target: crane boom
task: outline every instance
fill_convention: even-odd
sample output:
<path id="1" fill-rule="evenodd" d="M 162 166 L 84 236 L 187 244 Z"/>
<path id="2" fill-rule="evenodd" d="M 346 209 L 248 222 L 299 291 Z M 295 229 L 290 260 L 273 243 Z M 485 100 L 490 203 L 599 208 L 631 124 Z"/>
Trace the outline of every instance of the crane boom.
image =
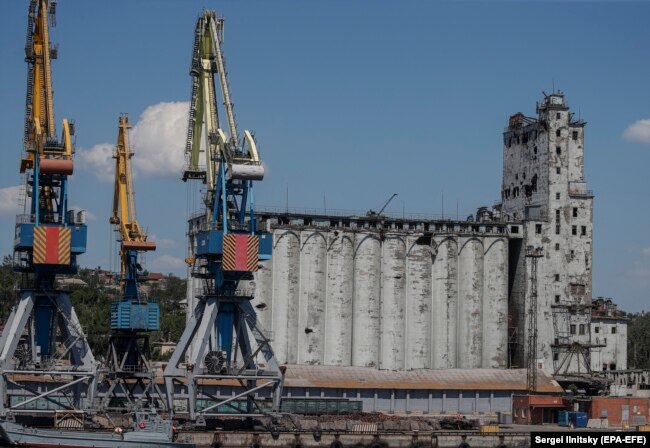
<path id="1" fill-rule="evenodd" d="M 206 11 L 197 19 L 190 71 L 192 85 L 187 140 L 185 152 L 187 163 L 182 180 L 202 180 L 207 186 L 203 199 L 205 222 L 196 233 L 190 233 L 190 246 L 194 252 L 187 260 L 191 265 L 192 279 L 203 283 L 194 311 L 165 370 L 169 408 L 173 403 L 175 378 L 186 377 L 190 419 L 212 415 L 222 402 L 203 408 L 196 407 L 200 391 L 199 378 L 236 379 L 244 390 L 240 395 L 246 399 L 246 414 L 262 413 L 256 390 L 269 386 L 274 412 L 279 409 L 283 377 L 268 339 L 261 331 L 251 304 L 252 293 L 243 292 L 239 282 L 252 279 L 253 272 L 257 271 L 259 261 L 271 259 L 272 235 L 259 231 L 254 213 L 253 182 L 264 178 L 264 171 L 252 132 L 245 131 L 241 140 L 238 135 L 222 49 L 223 21 L 214 11 Z M 229 134 L 220 127 L 215 85 L 219 84 Z M 258 362 L 265 365 L 263 369 L 258 368 Z"/>
<path id="2" fill-rule="evenodd" d="M 72 405 L 77 408 L 81 406 L 82 391 L 91 402 L 94 396 L 97 377 L 97 365 L 68 295 L 56 287 L 57 276 L 77 274 L 78 268 L 76 257 L 86 251 L 87 231 L 84 212 L 68 211 L 68 178 L 73 172 L 73 142 L 74 126 L 67 120 L 63 120 L 61 139 L 57 139 L 54 118 L 51 60 L 56 57 L 56 48 L 50 43 L 48 19 L 54 24 L 56 0 L 31 0 L 29 6 L 25 58 L 28 66 L 23 145 L 19 169 L 25 179 L 25 214 L 17 215 L 14 244 L 14 270 L 22 274 L 21 290 L 0 339 L 0 417 L 13 410 L 9 397 L 6 370 L 47 371 L 69 383 L 65 388 L 74 385 Z M 15 387 L 30 390 L 30 385 L 22 386 L 14 380 Z M 71 383 L 69 377 L 79 377 Z"/>
<path id="3" fill-rule="evenodd" d="M 155 243 L 147 241 L 147 235 L 141 228 L 136 218 L 134 194 L 131 165 L 131 159 L 135 153 L 129 148 L 128 137 L 128 131 L 131 127 L 127 116 L 123 115 L 118 120 L 119 129 L 116 149 L 113 157 L 116 161 L 115 172 L 113 209 L 110 223 L 115 225 L 120 237 L 121 278 L 122 290 L 126 293 L 125 289 L 137 294 L 137 284 L 134 271 L 137 267 L 131 259 L 130 251 L 152 251 L 156 249 Z M 131 281 L 135 282 L 130 289 L 126 284 Z"/>
<path id="4" fill-rule="evenodd" d="M 145 390 L 151 390 L 160 395 L 160 391 L 155 384 L 153 372 L 149 360 L 151 356 L 149 336 L 150 332 L 159 330 L 160 313 L 159 304 L 141 293 L 140 284 L 145 280 L 139 258 L 140 252 L 156 250 L 156 244 L 147 240 L 147 235 L 137 222 L 131 163 L 134 153 L 129 145 L 128 131 L 131 127 L 127 117 L 125 113 L 118 118 L 118 136 L 114 155 L 115 165 L 114 189 L 112 214 L 109 220 L 115 227 L 120 245 L 120 296 L 111 303 L 111 331 L 109 337 L 109 349 L 108 366 L 114 374 L 108 381 L 109 387 L 101 405 L 106 409 L 111 408 L 112 398 L 117 397 L 119 391 L 129 389 L 129 384 L 146 384 Z"/>

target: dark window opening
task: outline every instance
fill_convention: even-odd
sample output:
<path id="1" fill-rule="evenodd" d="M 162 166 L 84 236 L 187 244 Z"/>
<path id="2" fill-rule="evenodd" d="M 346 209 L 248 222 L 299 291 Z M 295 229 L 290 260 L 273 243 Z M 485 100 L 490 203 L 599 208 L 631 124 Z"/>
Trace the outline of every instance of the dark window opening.
<path id="1" fill-rule="evenodd" d="M 560 200 L 561 196 L 562 195 L 558 192 L 557 194 L 556 192 L 556 200 Z"/>
<path id="2" fill-rule="evenodd" d="M 594 329 L 595 333 L 599 333 L 600 331 L 600 327 L 596 326 Z"/>
<path id="3" fill-rule="evenodd" d="M 581 226 L 581 234 L 582 236 L 586 236 L 586 226 Z"/>
<path id="4" fill-rule="evenodd" d="M 556 174 L 559 174 L 557 175 L 561 174 L 561 169 L 560 167 L 556 167 Z"/>
<path id="5" fill-rule="evenodd" d="M 559 221 L 560 219 L 560 209 L 556 209 L 556 221 Z"/>
<path id="6" fill-rule="evenodd" d="M 537 146 L 534 146 L 533 151 L 536 156 L 537 153 Z"/>
<path id="7" fill-rule="evenodd" d="M 561 136 L 561 131 L 562 130 L 558 129 L 556 131 L 556 136 L 559 137 Z"/>
<path id="8" fill-rule="evenodd" d="M 609 368 L 609 370 L 616 370 L 616 364 L 614 363 L 610 363 Z"/>
<path id="9" fill-rule="evenodd" d="M 556 224 L 555 234 L 556 233 L 558 236 L 560 233 L 560 224 Z"/>
<path id="10" fill-rule="evenodd" d="M 517 226 L 511 226 L 511 233 L 516 234 L 520 233 L 519 232 L 519 227 Z"/>
<path id="11" fill-rule="evenodd" d="M 574 207 L 573 210 L 573 217 L 578 217 L 578 208 Z"/>
<path id="12" fill-rule="evenodd" d="M 560 274 L 555 274 L 555 278 L 554 276 L 556 282 L 559 282 L 560 280 Z"/>
<path id="13" fill-rule="evenodd" d="M 553 359 L 554 361 L 558 361 L 559 359 L 559 355 L 556 351 L 556 353 L 553 353 Z"/>
<path id="14" fill-rule="evenodd" d="M 537 191 L 537 174 L 535 174 L 532 178 L 531 183 L 532 187 L 532 191 L 535 192 Z"/>
<path id="15" fill-rule="evenodd" d="M 570 334 L 575 335 L 576 333 L 576 326 L 575 324 L 571 324 L 570 327 Z"/>
<path id="16" fill-rule="evenodd" d="M 612 327 L 611 330 L 611 334 L 616 334 L 617 331 L 615 330 L 617 330 L 616 327 Z"/>
<path id="17" fill-rule="evenodd" d="M 555 303 L 559 303 L 560 301 L 560 295 L 555 295 Z"/>
<path id="18" fill-rule="evenodd" d="M 585 333 L 585 326 L 584 324 L 580 324 L 579 327 L 579 333 L 580 335 L 584 335 Z"/>
<path id="19" fill-rule="evenodd" d="M 561 155 L 562 151 L 561 152 L 561 147 L 557 146 L 556 149 L 556 153 L 557 155 Z"/>
<path id="20" fill-rule="evenodd" d="M 577 131 L 573 131 L 572 135 L 572 139 L 575 140 L 579 139 L 578 138 L 578 133 Z"/>
<path id="21" fill-rule="evenodd" d="M 561 119 L 561 113 L 557 112 L 559 113 L 556 113 L 556 119 Z"/>
<path id="22" fill-rule="evenodd" d="M 536 234 L 541 234 L 542 230 L 542 225 L 540 224 L 536 224 L 535 226 L 535 230 Z"/>
<path id="23" fill-rule="evenodd" d="M 572 235 L 577 235 L 577 226 L 573 225 L 572 228 Z"/>
<path id="24" fill-rule="evenodd" d="M 574 259 L 575 254 L 574 250 L 571 250 L 570 253 L 570 258 L 573 259 Z"/>
<path id="25" fill-rule="evenodd" d="M 560 245 L 561 244 L 557 243 L 555 245 L 555 250 L 559 250 L 560 249 Z"/>

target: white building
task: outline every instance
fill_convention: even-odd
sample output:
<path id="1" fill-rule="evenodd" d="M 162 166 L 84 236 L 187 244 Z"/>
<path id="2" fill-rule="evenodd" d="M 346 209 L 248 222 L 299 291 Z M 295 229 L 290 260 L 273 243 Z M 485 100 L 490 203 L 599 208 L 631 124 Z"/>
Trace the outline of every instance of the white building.
<path id="1" fill-rule="evenodd" d="M 621 317 L 611 299 L 598 298 L 594 300 L 594 311 L 592 312 L 591 331 L 591 336 L 592 342 L 595 346 L 591 354 L 591 366 L 594 371 L 627 370 L 627 335 L 628 319 Z"/>
<path id="2" fill-rule="evenodd" d="M 585 354 L 588 358 L 589 346 L 589 315 L 592 287 L 592 219 L 593 195 L 587 188 L 584 171 L 584 121 L 575 119 L 560 91 L 546 96 L 537 106 L 537 117 L 528 117 L 521 113 L 511 116 L 504 133 L 502 196 L 502 212 L 514 219 L 523 220 L 523 239 L 519 248 L 511 239 L 510 249 L 511 283 L 509 310 L 513 328 L 519 330 L 511 336 L 517 341 L 513 346 L 513 364 L 523 366 L 527 355 L 523 349 L 526 345 L 528 306 L 530 302 L 532 260 L 525 256 L 525 247 L 542 248 L 544 256 L 538 260 L 537 273 L 538 302 L 537 311 L 538 332 L 537 361 L 547 372 L 568 373 L 586 372 Z M 582 353 L 575 354 L 576 343 L 583 346 Z"/>

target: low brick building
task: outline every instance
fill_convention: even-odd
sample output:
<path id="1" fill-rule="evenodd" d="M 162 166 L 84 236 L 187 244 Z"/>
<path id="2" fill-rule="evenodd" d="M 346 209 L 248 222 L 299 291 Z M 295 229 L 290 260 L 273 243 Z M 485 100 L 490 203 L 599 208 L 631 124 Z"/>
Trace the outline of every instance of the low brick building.
<path id="1" fill-rule="evenodd" d="M 515 395 L 512 402 L 513 408 L 512 412 L 514 424 L 532 424 L 557 423 L 557 411 L 565 408 L 562 397 L 553 395 Z"/>
<path id="2" fill-rule="evenodd" d="M 647 423 L 650 417 L 649 410 L 650 399 L 646 398 L 624 397 L 593 397 L 589 411 L 589 418 L 594 419 L 607 418 L 609 426 L 622 426 L 626 423 L 631 426 L 641 425 Z"/>

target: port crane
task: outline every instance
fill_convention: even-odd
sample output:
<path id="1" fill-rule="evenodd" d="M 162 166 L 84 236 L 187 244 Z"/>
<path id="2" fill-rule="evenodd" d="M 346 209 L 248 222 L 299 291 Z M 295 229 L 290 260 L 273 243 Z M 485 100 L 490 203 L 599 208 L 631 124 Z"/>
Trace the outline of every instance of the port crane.
<path id="1" fill-rule="evenodd" d="M 202 290 L 182 336 L 164 372 L 170 410 L 174 400 L 182 392 L 187 392 L 189 418 L 199 425 L 208 418 L 226 414 L 258 415 L 279 410 L 283 375 L 273 353 L 270 342 L 260 327 L 251 303 L 253 291 L 243 287 L 258 267 L 259 260 L 271 258 L 272 238 L 269 232 L 260 231 L 254 212 L 253 182 L 263 180 L 264 171 L 252 133 L 245 130 L 242 137 L 238 134 L 222 49 L 224 21 L 213 11 L 206 11 L 197 19 L 190 71 L 192 87 L 186 148 L 187 165 L 183 174 L 183 181 L 202 181 L 205 185 L 203 221 L 194 235 L 196 246 L 188 259 L 193 277 L 201 282 Z M 210 396 L 202 391 L 201 385 L 212 380 L 227 387 L 237 386 L 238 393 Z M 220 127 L 216 88 L 219 84 L 227 131 Z"/>
<path id="2" fill-rule="evenodd" d="M 115 227 L 120 248 L 119 297 L 111 303 L 111 314 L 108 358 L 107 363 L 109 388 L 103 396 L 102 407 L 106 409 L 136 406 L 140 404 L 132 402 L 139 397 L 145 397 L 151 402 L 154 396 L 160 397 L 164 406 L 165 401 L 155 381 L 150 363 L 151 354 L 149 336 L 150 332 L 159 330 L 160 312 L 158 302 L 149 299 L 142 291 L 139 285 L 145 280 L 139 257 L 140 252 L 155 251 L 156 243 L 147 240 L 147 235 L 137 222 L 131 164 L 131 158 L 135 155 L 129 145 L 128 131 L 131 127 L 127 117 L 124 113 L 118 120 L 118 139 L 113 157 L 115 161 L 114 194 L 112 214 L 109 220 Z"/>
<path id="3" fill-rule="evenodd" d="M 77 409 L 88 406 L 94 399 L 97 377 L 96 363 L 69 297 L 65 292 L 57 288 L 57 276 L 76 274 L 78 269 L 76 258 L 86 251 L 87 228 L 85 224 L 85 212 L 68 209 L 68 177 L 73 173 L 74 127 L 72 122 L 63 119 L 61 138 L 57 138 L 54 117 L 51 61 L 57 57 L 57 48 L 50 43 L 49 26 L 54 25 L 57 3 L 53 0 L 31 0 L 29 6 L 25 54 L 28 70 L 23 147 L 20 168 L 25 184 L 24 213 L 17 216 L 14 243 L 14 270 L 22 274 L 19 295 L 0 338 L 0 416 L 31 412 L 28 405 L 37 400 L 55 402 L 58 407 L 65 409 Z M 30 375 L 47 375 L 52 379 L 37 390 L 20 380 Z"/>

